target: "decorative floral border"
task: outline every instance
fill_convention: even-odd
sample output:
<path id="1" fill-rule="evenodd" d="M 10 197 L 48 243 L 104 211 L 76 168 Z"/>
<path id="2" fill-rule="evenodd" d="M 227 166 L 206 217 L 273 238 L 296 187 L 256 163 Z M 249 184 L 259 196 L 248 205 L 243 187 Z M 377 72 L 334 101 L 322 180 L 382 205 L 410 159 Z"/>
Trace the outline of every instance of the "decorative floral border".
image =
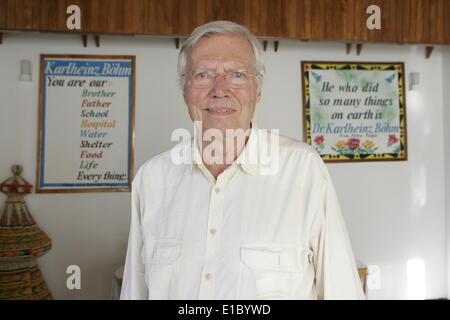
<path id="1" fill-rule="evenodd" d="M 303 61 L 301 63 L 303 95 L 303 116 L 304 138 L 305 142 L 313 146 L 325 162 L 367 161 L 386 160 L 407 160 L 406 116 L 406 109 L 404 89 L 404 63 L 390 63 L 354 62 L 321 62 Z M 386 142 L 386 147 L 390 147 L 392 151 L 388 153 L 377 153 L 378 148 L 372 140 L 368 139 L 349 138 L 336 141 L 331 148 L 336 154 L 321 154 L 325 146 L 325 137 L 321 135 L 313 137 L 311 131 L 311 118 L 309 77 L 310 73 L 317 80 L 318 75 L 311 70 L 391 70 L 397 73 L 398 77 L 399 115 L 399 120 L 400 130 L 398 134 L 389 134 L 388 138 Z M 385 79 L 388 81 L 393 79 Z"/>

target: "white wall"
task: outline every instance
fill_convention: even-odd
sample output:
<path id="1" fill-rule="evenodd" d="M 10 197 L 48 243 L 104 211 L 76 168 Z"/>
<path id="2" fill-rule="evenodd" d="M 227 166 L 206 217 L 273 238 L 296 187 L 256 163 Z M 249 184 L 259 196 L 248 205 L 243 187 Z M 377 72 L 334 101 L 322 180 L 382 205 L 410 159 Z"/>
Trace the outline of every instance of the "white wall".
<path id="1" fill-rule="evenodd" d="M 407 261 L 414 258 L 423 259 L 425 266 L 426 298 L 446 297 L 445 174 L 443 112 L 443 52 L 438 46 L 429 60 L 424 59 L 424 46 L 366 44 L 359 58 L 355 53 L 346 56 L 345 43 L 323 43 L 292 41 L 281 41 L 278 52 L 274 53 L 272 43 L 265 54 L 267 75 L 263 88 L 263 97 L 257 109 L 260 127 L 280 128 L 282 134 L 302 139 L 300 60 L 361 61 L 405 61 L 406 72 L 419 71 L 421 78 L 420 90 L 407 95 L 408 162 L 350 163 L 328 164 L 338 192 L 356 257 L 369 265 L 378 265 L 381 269 L 381 289 L 369 293 L 369 298 L 386 299 L 404 299 L 408 298 Z M 89 38 L 89 46 L 84 48 L 78 35 L 23 33 L 6 33 L 0 49 L 0 181 L 10 176 L 10 166 L 17 162 L 24 166 L 23 176 L 35 186 L 37 126 L 38 76 L 39 53 L 136 55 L 137 63 L 136 83 L 135 172 L 146 159 L 172 146 L 170 135 L 173 129 L 180 127 L 192 128 L 176 82 L 176 62 L 178 53 L 173 40 L 138 36 L 102 36 L 100 48 L 96 48 L 93 39 Z M 113 272 L 124 261 L 129 225 L 129 193 L 105 193 L 75 194 L 33 194 L 26 197 L 31 212 L 40 226 L 53 240 L 53 249 L 38 261 L 55 299 L 103 299 L 109 297 Z M 73 263 L 82 268 L 82 291 L 70 291 L 65 288 L 66 277 L 65 268 Z M 17 82 L 20 59 L 29 59 L 33 62 L 34 78 L 32 83 Z M 450 84 L 450 79 L 446 76 L 447 89 Z"/>
<path id="2" fill-rule="evenodd" d="M 450 121 L 450 46 L 443 47 L 443 93 L 444 91 L 443 99 L 444 119 L 443 117 L 444 127 L 445 156 L 446 170 L 445 174 L 446 188 L 446 192 L 445 196 L 446 200 L 446 217 L 447 221 L 446 226 L 447 242 L 447 297 L 450 297 L 450 166 L 447 164 L 450 164 L 450 127 L 448 124 Z"/>

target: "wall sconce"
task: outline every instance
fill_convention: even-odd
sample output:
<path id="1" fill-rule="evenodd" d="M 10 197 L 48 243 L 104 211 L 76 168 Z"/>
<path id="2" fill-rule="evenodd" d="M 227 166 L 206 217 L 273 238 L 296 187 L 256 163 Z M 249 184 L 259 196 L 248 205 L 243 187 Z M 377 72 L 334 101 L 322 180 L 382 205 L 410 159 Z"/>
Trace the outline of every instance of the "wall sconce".
<path id="1" fill-rule="evenodd" d="M 414 91 L 418 89 L 419 89 L 420 80 L 420 76 L 419 72 L 410 72 L 409 75 L 409 91 Z"/>
<path id="2" fill-rule="evenodd" d="M 20 63 L 20 75 L 19 80 L 22 81 L 32 81 L 32 75 L 31 66 L 31 62 L 28 60 L 21 60 Z"/>

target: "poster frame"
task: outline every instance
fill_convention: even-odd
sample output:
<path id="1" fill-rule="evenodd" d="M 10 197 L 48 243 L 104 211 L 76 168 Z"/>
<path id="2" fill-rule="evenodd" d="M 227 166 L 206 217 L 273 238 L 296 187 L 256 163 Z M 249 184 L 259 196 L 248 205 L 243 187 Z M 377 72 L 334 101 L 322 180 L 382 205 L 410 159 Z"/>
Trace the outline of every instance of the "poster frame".
<path id="1" fill-rule="evenodd" d="M 309 104 L 308 99 L 310 95 L 308 81 L 304 66 L 313 64 L 320 65 L 346 65 L 363 66 L 372 65 L 377 66 L 396 65 L 399 69 L 398 93 L 399 97 L 400 134 L 399 141 L 400 139 L 401 152 L 396 156 L 390 153 L 374 154 L 369 157 L 363 157 L 359 154 L 352 158 L 347 156 L 330 154 L 320 155 L 323 161 L 327 163 L 354 162 L 385 161 L 408 161 L 407 132 L 407 120 L 405 74 L 405 66 L 404 62 L 392 62 L 382 61 L 378 62 L 352 61 L 319 61 L 301 60 L 301 80 L 302 102 L 302 113 L 303 141 L 313 147 L 312 135 L 311 131 L 310 114 L 308 106 Z"/>
<path id="2" fill-rule="evenodd" d="M 40 57 L 38 115 L 37 136 L 37 157 L 36 180 L 36 193 L 74 193 L 97 192 L 130 192 L 134 174 L 134 147 L 135 125 L 135 94 L 136 82 L 135 78 L 136 62 L 136 57 L 133 55 L 93 55 L 89 54 L 85 55 L 81 54 L 41 54 Z M 64 59 L 121 60 L 131 60 L 131 83 L 129 87 L 129 101 L 127 117 L 128 131 L 129 138 L 127 147 L 128 161 L 128 168 L 127 172 L 128 176 L 127 186 L 109 187 L 97 187 L 81 186 L 71 187 L 67 186 L 55 188 L 56 187 L 47 187 L 43 185 L 44 174 L 42 161 L 45 156 L 42 143 L 45 127 L 43 123 L 44 117 L 44 108 L 45 104 L 44 97 L 44 88 L 45 60 L 51 58 Z M 71 184 L 62 182 L 61 184 Z"/>

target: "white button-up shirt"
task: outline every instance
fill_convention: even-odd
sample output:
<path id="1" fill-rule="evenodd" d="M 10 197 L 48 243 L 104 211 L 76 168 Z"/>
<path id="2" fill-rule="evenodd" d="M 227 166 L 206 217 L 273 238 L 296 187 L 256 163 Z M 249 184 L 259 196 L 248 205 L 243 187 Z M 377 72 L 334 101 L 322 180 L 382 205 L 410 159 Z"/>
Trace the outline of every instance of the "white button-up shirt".
<path id="1" fill-rule="evenodd" d="M 121 294 L 121 299 L 365 299 L 347 233 L 334 188 L 326 167 L 318 154 L 307 144 L 285 137 L 279 136 L 279 148 L 267 158 L 263 154 L 270 146 L 266 135 L 262 138 L 262 130 L 253 127 L 246 145 L 236 161 L 215 179 L 202 163 L 196 141 L 182 142 L 169 151 L 156 156 L 140 166 L 132 185 L 132 201 L 131 224 Z M 188 160 L 181 163 L 174 161 L 174 156 L 184 153 Z"/>

